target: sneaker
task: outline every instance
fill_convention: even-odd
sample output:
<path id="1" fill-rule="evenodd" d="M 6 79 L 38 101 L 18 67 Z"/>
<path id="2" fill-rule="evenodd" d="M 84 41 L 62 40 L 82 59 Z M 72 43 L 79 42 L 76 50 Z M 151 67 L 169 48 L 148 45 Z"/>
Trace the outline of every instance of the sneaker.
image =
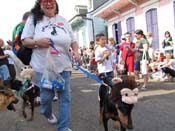
<path id="1" fill-rule="evenodd" d="M 64 131 L 72 131 L 72 130 L 68 128 Z"/>
<path id="2" fill-rule="evenodd" d="M 147 90 L 147 87 L 146 86 L 142 86 L 141 89 L 143 91 Z"/>
<path id="3" fill-rule="evenodd" d="M 51 124 L 56 124 L 57 123 L 57 119 L 55 115 L 53 113 L 51 117 L 51 118 L 48 119 L 48 122 Z"/>
<path id="4" fill-rule="evenodd" d="M 53 101 L 57 101 L 58 99 L 58 97 L 56 96 L 54 96 Z"/>

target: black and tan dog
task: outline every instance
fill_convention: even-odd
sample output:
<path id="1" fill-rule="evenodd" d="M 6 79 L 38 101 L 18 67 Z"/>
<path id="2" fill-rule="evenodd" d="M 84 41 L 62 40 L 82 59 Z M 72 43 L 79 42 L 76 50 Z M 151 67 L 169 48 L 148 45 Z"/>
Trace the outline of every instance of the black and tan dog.
<path id="1" fill-rule="evenodd" d="M 33 76 L 33 69 L 30 67 L 28 66 L 26 66 L 22 68 L 20 75 L 23 79 L 22 81 L 18 80 L 12 80 L 4 82 L 7 84 L 5 85 L 7 85 L 12 89 L 20 92 L 21 97 L 23 101 L 22 107 L 22 111 L 24 118 L 27 118 L 27 113 L 26 115 L 25 109 L 27 105 L 30 105 L 31 111 L 31 115 L 28 120 L 30 120 L 30 121 L 34 119 L 34 108 L 36 104 L 35 102 L 35 98 L 39 96 L 40 96 L 40 91 L 39 87 L 32 83 L 31 80 Z"/>
<path id="2" fill-rule="evenodd" d="M 104 85 L 103 84 L 99 91 L 100 103 L 100 123 L 104 122 L 103 123 L 105 131 L 108 131 L 108 120 L 111 119 L 115 121 L 116 123 L 120 123 L 120 130 L 122 131 L 126 131 L 126 129 L 132 130 L 133 128 L 132 120 L 131 115 L 132 110 L 134 105 L 137 101 L 138 97 L 138 89 L 135 82 L 134 77 L 123 76 L 120 80 L 120 78 L 114 78 L 112 81 L 112 87 L 111 87 Z"/>
<path id="3" fill-rule="evenodd" d="M 0 110 L 4 110 L 6 109 L 16 111 L 16 109 L 15 104 L 19 103 L 18 102 L 18 99 L 13 92 L 11 88 L 7 85 L 6 84 L 3 80 L 0 80 Z"/>

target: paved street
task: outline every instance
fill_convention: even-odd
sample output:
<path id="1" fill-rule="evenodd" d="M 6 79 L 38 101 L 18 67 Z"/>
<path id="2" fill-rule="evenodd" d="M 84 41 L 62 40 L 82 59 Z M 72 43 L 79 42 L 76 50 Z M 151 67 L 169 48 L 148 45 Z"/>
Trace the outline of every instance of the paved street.
<path id="1" fill-rule="evenodd" d="M 140 92 L 139 97 L 139 102 L 136 104 L 132 114 L 133 118 L 134 127 L 135 127 L 133 131 L 174 131 L 175 129 L 175 88 L 174 83 L 152 82 L 150 82 L 148 91 Z M 71 124 L 71 129 L 74 131 L 103 131 L 103 127 L 98 124 L 98 109 L 99 111 L 98 104 L 97 95 L 98 85 L 94 81 L 87 77 L 79 71 L 74 71 L 72 75 L 72 88 L 71 92 L 72 96 L 72 106 L 71 113 L 72 111 Z M 35 109 L 35 116 L 34 121 L 30 122 L 20 118 L 20 102 L 17 112 L 4 111 L 0 112 L 1 119 L 0 120 L 1 125 L 0 127 L 0 131 L 56 131 L 56 126 L 48 124 L 46 119 L 38 113 L 38 108 Z M 109 120 L 109 131 L 118 131 L 113 128 L 113 122 Z M 54 112 L 57 113 L 57 102 L 53 102 L 54 106 Z"/>

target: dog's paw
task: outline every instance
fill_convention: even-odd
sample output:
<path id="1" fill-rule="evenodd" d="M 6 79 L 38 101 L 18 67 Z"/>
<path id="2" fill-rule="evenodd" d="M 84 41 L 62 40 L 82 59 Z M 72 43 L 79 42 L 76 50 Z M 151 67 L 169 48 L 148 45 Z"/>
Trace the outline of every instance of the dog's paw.
<path id="1" fill-rule="evenodd" d="M 115 129 L 119 129 L 119 122 L 118 121 L 114 121 L 114 125 L 113 125 Z"/>

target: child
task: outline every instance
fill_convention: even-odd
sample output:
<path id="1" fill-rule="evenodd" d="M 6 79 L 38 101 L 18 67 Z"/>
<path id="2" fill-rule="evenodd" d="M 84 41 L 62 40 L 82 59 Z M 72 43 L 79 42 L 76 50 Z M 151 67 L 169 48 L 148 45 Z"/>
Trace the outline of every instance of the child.
<path id="1" fill-rule="evenodd" d="M 118 64 L 117 66 L 118 62 L 118 53 L 117 55 L 118 50 L 116 49 L 119 47 L 115 46 L 116 41 L 115 43 L 115 40 L 113 38 L 109 38 L 108 43 L 108 48 L 111 52 L 112 62 L 113 60 L 113 65 L 114 77 L 117 77 L 118 75 L 117 70 Z"/>
<path id="2" fill-rule="evenodd" d="M 112 60 L 110 56 L 111 55 L 111 51 L 106 47 L 106 39 L 104 34 L 98 34 L 96 38 L 96 40 L 98 43 L 98 45 L 95 50 L 95 59 L 97 63 L 97 68 L 99 76 L 100 77 L 104 77 L 103 79 L 104 83 L 105 83 L 110 86 L 112 85 L 112 82 L 111 81 L 114 76 L 112 64 Z M 102 92 L 107 90 L 109 88 L 107 87 L 102 84 L 101 86 L 100 84 L 99 92 L 99 96 L 100 110 L 99 119 L 103 118 L 102 117 L 102 113 L 101 115 L 102 110 L 103 100 L 100 98 L 103 98 Z"/>
<path id="3" fill-rule="evenodd" d="M 98 37 L 99 35 L 98 40 L 98 46 L 95 51 L 95 59 L 97 63 L 97 67 L 98 71 L 99 74 L 103 74 L 101 73 L 105 74 L 106 78 L 108 78 L 109 82 L 109 83 L 106 84 L 111 85 L 111 81 L 114 76 L 113 71 L 112 61 L 110 56 L 111 54 L 111 53 L 106 46 L 106 38 L 104 34 L 99 34 Z"/>

